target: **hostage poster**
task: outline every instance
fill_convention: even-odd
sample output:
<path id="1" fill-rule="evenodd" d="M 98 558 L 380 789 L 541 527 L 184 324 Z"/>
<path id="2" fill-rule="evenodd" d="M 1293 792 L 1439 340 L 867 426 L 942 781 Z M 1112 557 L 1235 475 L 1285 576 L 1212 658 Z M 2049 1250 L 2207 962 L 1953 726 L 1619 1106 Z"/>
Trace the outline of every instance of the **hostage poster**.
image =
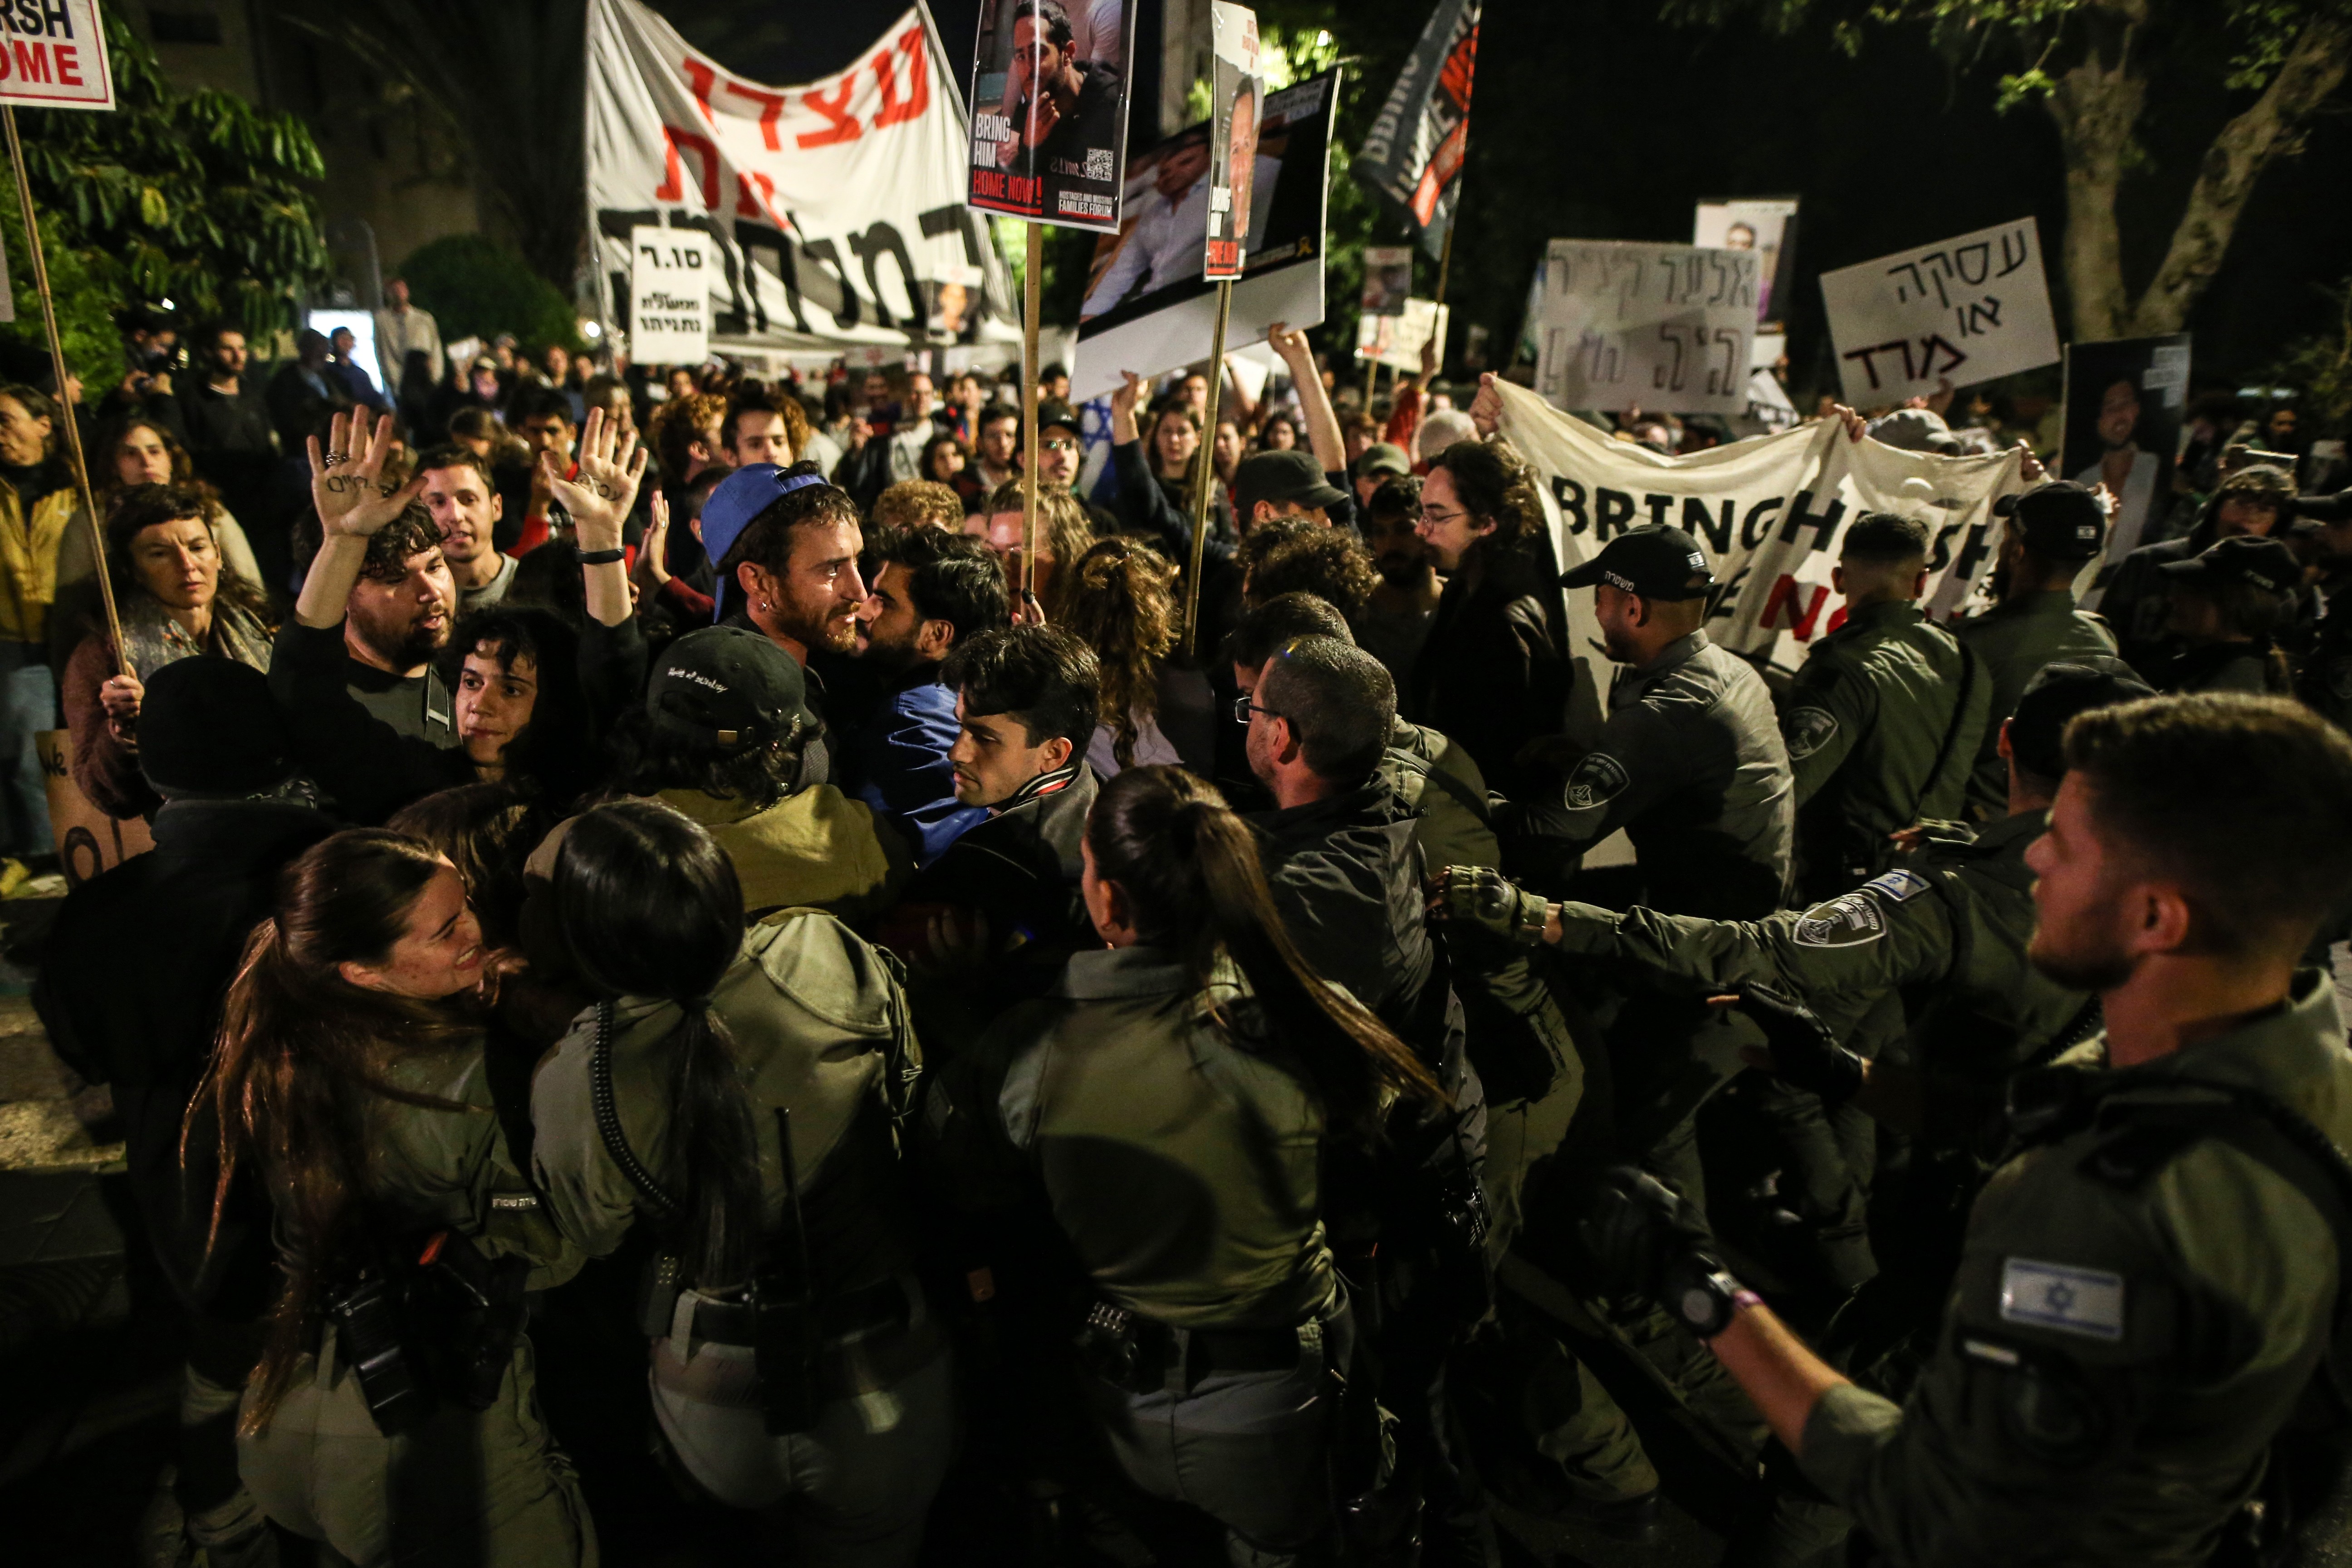
<path id="1" fill-rule="evenodd" d="M 1254 196 L 1259 113 L 1265 95 L 1255 15 L 1245 6 L 1213 0 L 1213 100 L 1214 110 L 1212 130 L 1205 277 L 1212 281 L 1240 278 Z"/>
<path id="2" fill-rule="evenodd" d="M 1716 200 L 1702 200 L 1696 208 L 1692 244 L 1702 247 L 1754 250 L 1760 259 L 1756 317 L 1760 326 L 1781 321 L 1775 305 L 1784 313 L 1794 278 L 1794 257 L 1798 201 L 1791 197 Z"/>
<path id="3" fill-rule="evenodd" d="M 1216 287 L 1205 280 L 1213 127 L 1204 122 L 1178 132 L 1129 162 L 1120 231 L 1097 240 L 1082 308 L 1072 395 L 1079 400 L 1107 395 L 1122 384 L 1122 371 L 1153 375 L 1209 357 L 1214 323 Z M 1267 95 L 1260 117 L 1241 278 L 1234 285 L 1228 351 L 1264 342 L 1271 321 L 1310 327 L 1324 320 L 1325 170 L 1340 74 L 1336 69 Z"/>
<path id="4" fill-rule="evenodd" d="M 2181 333 L 2156 337 L 2067 344 L 2065 351 L 2064 419 L 2057 475 L 2090 487 L 2105 483 L 2117 499 L 2105 557 L 2112 564 L 2146 542 L 2148 526 L 2170 504 L 2173 459 L 2179 448 L 2189 373 L 2191 335 Z M 2096 591 L 2085 600 L 2095 606 Z"/>
<path id="5" fill-rule="evenodd" d="M 1129 0 L 982 0 L 972 72 L 969 200 L 975 208 L 1066 226 L 1115 231 L 1119 225 L 1136 5 Z"/>

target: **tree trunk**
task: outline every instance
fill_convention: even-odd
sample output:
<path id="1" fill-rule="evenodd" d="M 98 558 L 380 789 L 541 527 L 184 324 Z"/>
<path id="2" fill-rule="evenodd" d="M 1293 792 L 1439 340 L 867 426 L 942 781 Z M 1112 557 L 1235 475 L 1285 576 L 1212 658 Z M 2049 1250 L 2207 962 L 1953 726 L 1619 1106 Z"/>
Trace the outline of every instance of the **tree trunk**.
<path id="1" fill-rule="evenodd" d="M 2146 0 L 2113 0 L 2083 15 L 2090 37 L 2082 59 L 2058 78 L 2045 102 L 2059 132 L 2064 162 L 2067 210 L 2063 258 L 2071 305 L 2072 338 L 2081 342 L 2122 336 L 2130 311 L 2123 278 L 2116 199 L 2147 89 L 2133 51 L 2147 13 Z"/>
<path id="2" fill-rule="evenodd" d="M 2155 335 L 2180 331 L 2193 304 L 2221 266 L 2241 215 L 2259 176 L 2272 160 L 2294 150 L 2305 124 L 2344 79 L 2352 61 L 2352 25 L 2334 16 L 2308 22 L 2258 100 L 2227 124 L 2209 150 L 2161 267 L 2130 316 L 2131 336 Z"/>

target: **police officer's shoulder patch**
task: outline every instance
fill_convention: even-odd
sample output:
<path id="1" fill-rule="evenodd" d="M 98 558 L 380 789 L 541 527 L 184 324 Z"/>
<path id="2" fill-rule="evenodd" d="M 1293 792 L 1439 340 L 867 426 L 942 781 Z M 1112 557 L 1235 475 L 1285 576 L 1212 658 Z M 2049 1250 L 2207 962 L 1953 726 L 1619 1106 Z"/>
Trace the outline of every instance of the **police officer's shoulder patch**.
<path id="1" fill-rule="evenodd" d="M 1622 763 L 1606 752 L 1592 752 L 1579 760 L 1566 780 L 1564 804 L 1570 810 L 1583 810 L 1603 805 L 1624 790 L 1630 779 Z"/>
<path id="2" fill-rule="evenodd" d="M 1833 737 L 1838 728 L 1838 721 L 1834 714 L 1822 708 L 1808 706 L 1791 710 L 1783 721 L 1783 737 L 1791 761 L 1801 761 L 1815 753 Z"/>
<path id="3" fill-rule="evenodd" d="M 1885 932 L 1885 916 L 1874 897 L 1864 890 L 1840 896 L 1812 907 L 1799 918 L 1793 937 L 1798 945 L 1830 948 L 1859 945 L 1879 940 Z"/>
<path id="4" fill-rule="evenodd" d="M 1865 890 L 1876 893 L 1895 903 L 1900 903 L 1929 890 L 1930 885 L 1927 879 L 1910 871 L 1896 868 L 1864 885 Z"/>
<path id="5" fill-rule="evenodd" d="M 2120 1274 L 2010 1256 L 2003 1260 L 2000 1315 L 2005 1321 L 2110 1342 L 2120 1341 L 2124 1331 L 2125 1280 Z"/>

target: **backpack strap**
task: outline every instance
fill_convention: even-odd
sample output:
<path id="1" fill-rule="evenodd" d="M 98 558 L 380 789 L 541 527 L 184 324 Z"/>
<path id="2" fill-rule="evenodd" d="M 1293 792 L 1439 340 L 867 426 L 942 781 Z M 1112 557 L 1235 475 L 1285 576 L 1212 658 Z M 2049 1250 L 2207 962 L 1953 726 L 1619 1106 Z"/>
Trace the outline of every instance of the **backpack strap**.
<path id="1" fill-rule="evenodd" d="M 1434 784 L 1472 814 L 1482 826 L 1492 831 L 1494 826 L 1486 802 L 1476 795 L 1463 781 L 1437 767 L 1432 762 L 1401 747 L 1390 747 L 1387 753 L 1426 782 Z"/>

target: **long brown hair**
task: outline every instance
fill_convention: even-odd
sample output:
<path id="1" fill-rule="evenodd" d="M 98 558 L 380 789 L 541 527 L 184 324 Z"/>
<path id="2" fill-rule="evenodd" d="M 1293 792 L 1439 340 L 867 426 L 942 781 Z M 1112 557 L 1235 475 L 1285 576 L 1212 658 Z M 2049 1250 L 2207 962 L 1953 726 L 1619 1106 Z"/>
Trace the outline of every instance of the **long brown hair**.
<path id="1" fill-rule="evenodd" d="M 1173 565 L 1149 544 L 1117 536 L 1095 542 L 1069 570 L 1060 625 L 1096 651 L 1099 670 L 1099 715 L 1113 730 L 1113 753 L 1120 768 L 1133 767 L 1141 725 L 1155 716 L 1160 664 L 1174 646 Z"/>
<path id="2" fill-rule="evenodd" d="M 1141 940 L 1180 953 L 1194 988 L 1207 989 L 1222 958 L 1231 957 L 1272 1025 L 1270 1035 L 1297 1058 L 1334 1124 L 1360 1142 L 1376 1141 L 1387 1100 L 1399 1094 L 1443 1106 L 1448 1098 L 1422 1059 L 1367 1010 L 1314 974 L 1293 944 L 1272 901 L 1252 834 L 1213 786 L 1176 766 L 1129 768 L 1102 786 L 1085 829 L 1097 877 L 1121 886 Z"/>
<path id="3" fill-rule="evenodd" d="M 283 1278 L 243 1431 L 266 1429 L 307 1343 L 323 1285 L 372 1263 L 370 1136 L 365 1116 L 370 1096 L 457 1113 L 467 1107 L 396 1088 L 383 1075 L 394 1059 L 415 1051 L 453 1048 L 472 1033 L 467 1022 L 445 1006 L 353 985 L 339 973 L 342 963 L 380 963 L 400 938 L 415 899 L 446 865 L 430 847 L 385 829 L 351 829 L 329 837 L 294 861 L 281 876 L 275 913 L 255 927 L 230 989 L 213 1062 L 183 1127 L 183 1157 L 195 1104 L 209 1102 L 219 1131 L 218 1167 L 211 1220 L 214 1238 L 240 1163 L 255 1163 L 275 1205 Z"/>

